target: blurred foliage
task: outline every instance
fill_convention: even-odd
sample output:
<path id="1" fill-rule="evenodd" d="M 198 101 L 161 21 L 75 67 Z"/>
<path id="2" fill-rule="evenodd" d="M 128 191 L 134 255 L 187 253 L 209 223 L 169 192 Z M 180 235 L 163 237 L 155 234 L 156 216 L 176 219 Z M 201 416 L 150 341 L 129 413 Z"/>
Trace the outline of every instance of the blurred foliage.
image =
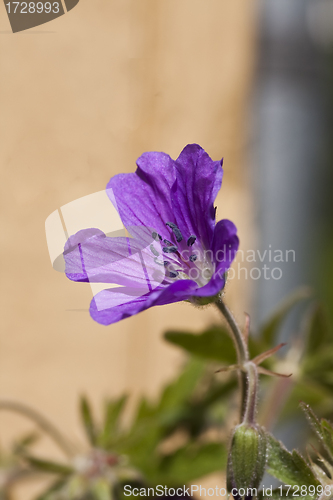
<path id="1" fill-rule="evenodd" d="M 234 348 L 226 326 L 213 325 L 200 333 L 170 331 L 165 334 L 166 341 L 188 352 L 188 360 L 179 375 L 165 386 L 154 402 L 142 396 L 129 424 L 125 425 L 128 400 L 126 395 L 105 401 L 101 418 L 97 419 L 88 398 L 83 396 L 79 403 L 80 416 L 87 443 L 71 454 L 66 461 L 60 463 L 38 456 L 31 452 L 29 440 L 20 442 L 11 453 L 16 459 L 3 468 L 10 478 L 13 470 L 43 474 L 51 479 L 51 486 L 35 500 L 100 500 L 123 499 L 123 484 L 152 487 L 160 484 L 176 488 L 190 483 L 210 473 L 224 471 L 226 467 L 228 439 L 236 418 L 237 396 L 237 376 L 233 374 L 216 374 L 217 369 L 236 363 Z M 268 428 L 278 421 L 300 414 L 299 400 L 305 401 L 303 408 L 329 454 L 330 460 L 333 455 L 333 430 L 326 417 L 333 413 L 333 335 L 320 305 L 311 303 L 307 309 L 299 334 L 295 336 L 288 347 L 287 354 L 275 356 L 264 361 L 265 368 L 282 373 L 294 373 L 291 378 L 264 377 L 262 405 L 258 412 Z M 306 485 L 316 487 L 323 483 L 315 466 L 296 451 L 290 452 L 270 434 L 267 471 L 287 485 Z M 292 308 L 301 301 L 309 299 L 309 291 L 302 288 L 282 303 L 256 334 L 248 339 L 251 359 L 276 344 L 281 327 Z M 9 492 L 12 484 L 9 480 L 7 490 L 3 500 L 10 500 Z M 318 420 L 308 406 L 310 404 L 323 420 Z M 284 489 L 273 492 L 273 498 L 279 498 Z M 313 500 L 311 495 L 305 499 Z"/>
<path id="2" fill-rule="evenodd" d="M 291 338 L 290 345 L 283 349 L 287 350 L 286 357 L 277 356 L 266 360 L 262 365 L 271 370 L 287 374 L 292 372 L 292 377 L 286 381 L 285 379 L 267 379 L 263 385 L 264 393 L 263 403 L 259 409 L 259 415 L 268 411 L 265 407 L 269 407 L 274 413 L 274 419 L 272 423 L 276 423 L 277 417 L 283 419 L 292 417 L 299 411 L 298 404 L 299 400 L 305 400 L 310 404 L 322 415 L 330 415 L 333 411 L 333 331 L 329 326 L 327 319 L 322 307 L 317 304 L 310 304 L 302 320 L 299 334 Z M 188 353 L 207 360 L 223 363 L 227 365 L 236 363 L 235 352 L 227 328 L 219 325 L 214 325 L 198 335 L 189 332 L 169 331 L 165 334 L 166 340 L 179 347 L 185 349 Z M 309 289 L 301 288 L 281 303 L 266 322 L 260 327 L 256 335 L 250 335 L 249 340 L 250 357 L 252 358 L 278 344 L 279 334 L 285 320 L 295 305 L 301 301 L 310 298 Z M 269 428 L 271 422 L 264 422 Z M 279 397 L 283 390 L 284 398 Z"/>
<path id="3" fill-rule="evenodd" d="M 226 465 L 226 446 L 222 439 L 213 439 L 206 433 L 214 428 L 217 434 L 224 428 L 224 408 L 228 403 L 228 397 L 236 388 L 236 381 L 218 382 L 214 373 L 202 360 L 192 358 L 188 362 L 179 376 L 165 387 L 157 401 L 152 402 L 143 397 L 139 403 L 130 426 L 126 428 L 123 424 L 123 416 L 126 408 L 127 396 L 105 402 L 102 421 L 98 422 L 88 399 L 83 396 L 80 401 L 80 414 L 88 445 L 88 449 L 65 463 L 57 463 L 22 452 L 22 456 L 29 467 L 38 472 L 55 476 L 55 481 L 37 500 L 88 499 L 105 500 L 121 496 L 122 484 L 142 484 L 153 486 L 160 484 L 177 487 L 204 475 L 223 470 Z"/>
<path id="4" fill-rule="evenodd" d="M 0 500 L 13 500 L 14 498 L 12 492 L 13 487 L 18 483 L 36 474 L 35 469 L 28 467 L 22 457 L 23 455 L 27 454 L 38 439 L 38 435 L 31 433 L 15 441 L 8 451 L 0 450 Z"/>

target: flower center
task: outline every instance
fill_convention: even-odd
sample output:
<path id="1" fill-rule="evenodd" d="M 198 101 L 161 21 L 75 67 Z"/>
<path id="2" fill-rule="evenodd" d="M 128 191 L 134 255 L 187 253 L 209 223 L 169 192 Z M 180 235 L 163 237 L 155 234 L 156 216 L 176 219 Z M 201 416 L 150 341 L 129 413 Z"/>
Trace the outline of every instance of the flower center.
<path id="1" fill-rule="evenodd" d="M 203 250 L 195 235 L 190 235 L 185 242 L 182 234 L 177 225 L 171 222 L 167 222 L 166 226 L 171 229 L 170 239 L 176 240 L 173 242 L 167 239 L 163 239 L 161 235 L 154 231 L 152 234 L 153 239 L 161 245 L 162 249 L 162 253 L 161 257 L 159 252 L 154 245 L 150 245 L 150 249 L 154 256 L 155 263 L 165 267 L 165 283 L 171 283 L 175 280 L 184 279 L 190 279 L 194 281 L 201 287 L 207 284 L 210 280 L 213 273 L 213 266 L 211 260 Z M 163 261 L 159 260 L 162 256 Z"/>

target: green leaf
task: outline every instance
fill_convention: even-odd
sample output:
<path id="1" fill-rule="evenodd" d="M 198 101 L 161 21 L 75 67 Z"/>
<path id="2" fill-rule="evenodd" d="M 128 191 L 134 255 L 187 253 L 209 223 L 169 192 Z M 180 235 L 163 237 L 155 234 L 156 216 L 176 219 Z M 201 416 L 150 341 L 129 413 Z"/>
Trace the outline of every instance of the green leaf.
<path id="1" fill-rule="evenodd" d="M 39 438 L 39 435 L 35 433 L 30 433 L 22 438 L 15 442 L 13 446 L 13 453 L 16 454 L 22 454 L 26 453 L 27 449 L 37 442 Z"/>
<path id="2" fill-rule="evenodd" d="M 26 454 L 25 459 L 34 469 L 42 472 L 56 474 L 64 476 L 70 475 L 74 472 L 73 468 L 67 465 L 57 463 L 52 461 L 44 460 L 27 455 Z"/>
<path id="3" fill-rule="evenodd" d="M 173 485 L 185 484 L 195 479 L 198 479 L 206 475 L 216 471 L 221 471 L 225 468 L 227 459 L 227 452 L 224 445 L 217 443 L 210 443 L 199 446 L 196 442 L 185 447 L 178 449 L 175 453 L 164 458 L 161 463 L 160 468 L 162 474 L 161 481 L 163 477 L 166 483 Z"/>
<path id="4" fill-rule="evenodd" d="M 67 480 L 65 479 L 61 479 L 51 484 L 51 486 L 46 489 L 43 493 L 38 496 L 35 500 L 50 500 L 54 498 L 53 493 L 59 492 L 66 484 Z"/>
<path id="5" fill-rule="evenodd" d="M 82 421 L 89 441 L 92 446 L 96 446 L 97 442 L 97 430 L 95 425 L 91 408 L 89 402 L 85 396 L 82 396 L 80 400 L 80 412 Z"/>
<path id="6" fill-rule="evenodd" d="M 260 335 L 267 345 L 267 346 L 271 347 L 282 324 L 293 307 L 299 302 L 305 299 L 309 298 L 310 294 L 311 294 L 310 289 L 306 287 L 302 287 L 294 292 L 281 303 L 276 310 L 261 328 L 260 331 Z"/>
<path id="7" fill-rule="evenodd" d="M 333 428 L 331 424 L 325 419 L 319 420 L 316 416 L 312 410 L 309 405 L 302 402 L 300 405 L 302 409 L 305 413 L 308 420 L 315 431 L 326 450 L 331 458 L 333 460 Z"/>
<path id="8" fill-rule="evenodd" d="M 189 360 L 180 376 L 174 381 L 164 388 L 160 401 L 156 408 L 157 412 L 160 413 L 168 409 L 174 410 L 176 406 L 184 404 L 184 402 L 188 401 L 193 394 L 206 369 L 205 363 L 198 359 L 194 358 Z"/>
<path id="9" fill-rule="evenodd" d="M 114 440 L 118 437 L 119 429 L 119 421 L 125 405 L 128 398 L 126 394 L 116 400 L 112 401 L 107 401 L 105 406 L 104 423 L 103 429 L 98 438 L 98 443 L 100 447 L 105 448 L 109 448 Z"/>
<path id="10" fill-rule="evenodd" d="M 322 306 L 317 304 L 313 309 L 312 307 L 312 312 L 308 320 L 307 343 L 307 352 L 311 355 L 319 350 L 326 342 L 329 338 L 328 324 L 326 320 Z"/>
<path id="11" fill-rule="evenodd" d="M 200 334 L 195 334 L 184 332 L 170 331 L 165 333 L 165 338 L 167 341 L 184 349 L 191 354 L 207 359 L 230 364 L 234 364 L 236 361 L 236 355 L 234 346 L 227 329 L 221 326 L 212 326 L 212 327 Z"/>
<path id="12" fill-rule="evenodd" d="M 268 443 L 269 445 L 268 450 L 267 469 L 268 473 L 272 475 L 286 484 L 291 486 L 296 485 L 300 486 L 304 485 L 308 487 L 309 485 L 319 486 L 320 484 L 309 465 L 301 455 L 294 449 L 291 453 L 284 447 L 282 443 L 276 440 L 272 435 L 268 434 Z"/>
<path id="13" fill-rule="evenodd" d="M 100 478 L 102 479 L 95 480 L 91 488 L 93 495 L 93 497 L 97 500 L 112 500 L 111 488 L 109 482 L 105 479 Z"/>
<path id="14" fill-rule="evenodd" d="M 328 390 L 317 382 L 311 379 L 309 376 L 305 377 L 303 376 L 292 386 L 290 394 L 284 407 L 281 413 L 281 419 L 290 418 L 298 412 L 298 403 L 305 400 L 312 406 L 322 413 L 328 413 L 333 411 L 333 403 L 331 394 Z"/>

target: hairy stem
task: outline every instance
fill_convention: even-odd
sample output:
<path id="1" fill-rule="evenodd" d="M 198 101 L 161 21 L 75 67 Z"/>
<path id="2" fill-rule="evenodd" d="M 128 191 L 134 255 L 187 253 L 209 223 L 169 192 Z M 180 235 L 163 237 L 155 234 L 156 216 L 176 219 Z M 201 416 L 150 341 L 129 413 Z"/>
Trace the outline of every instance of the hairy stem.
<path id="1" fill-rule="evenodd" d="M 237 354 L 238 362 L 239 365 L 243 365 L 249 358 L 247 346 L 242 333 L 236 322 L 236 321 L 230 310 L 222 300 L 223 299 L 219 297 L 219 299 L 215 303 L 218 308 L 221 312 L 226 320 L 231 330 L 233 339 L 235 346 Z"/>
<path id="2" fill-rule="evenodd" d="M 237 354 L 237 363 L 245 370 L 240 372 L 239 379 L 241 398 L 241 421 L 245 421 L 248 423 L 254 423 L 257 395 L 257 382 L 258 378 L 256 364 L 249 362 L 249 356 L 247 344 L 241 331 L 236 322 L 234 317 L 229 309 L 223 301 L 220 296 L 215 303 L 229 325 Z"/>
<path id="3" fill-rule="evenodd" d="M 49 421 L 42 415 L 33 409 L 21 403 L 13 401 L 4 400 L 0 401 L 0 410 L 3 410 L 15 412 L 28 418 L 33 421 L 36 425 L 52 438 L 53 440 L 59 447 L 64 453 L 67 457 L 71 458 L 75 453 L 71 445 L 68 441 L 53 424 Z"/>
<path id="4" fill-rule="evenodd" d="M 244 411 L 243 418 L 243 422 L 251 425 L 255 423 L 255 416 L 257 404 L 258 380 L 258 374 L 256 365 L 252 362 L 248 362 L 245 366 L 246 372 L 245 374 L 246 378 L 247 391 Z"/>

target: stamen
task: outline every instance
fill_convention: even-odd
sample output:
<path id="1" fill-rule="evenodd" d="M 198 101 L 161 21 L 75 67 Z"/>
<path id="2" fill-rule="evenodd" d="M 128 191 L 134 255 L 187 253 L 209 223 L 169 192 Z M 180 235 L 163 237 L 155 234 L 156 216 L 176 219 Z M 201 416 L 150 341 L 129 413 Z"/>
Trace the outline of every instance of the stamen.
<path id="1" fill-rule="evenodd" d="M 174 223 L 168 222 L 167 221 L 166 226 L 167 226 L 171 228 L 176 238 L 177 242 L 181 242 L 183 239 L 182 233 L 181 232 L 177 226 Z"/>
<path id="2" fill-rule="evenodd" d="M 162 240 L 162 236 L 155 231 L 152 233 L 152 238 L 157 241 L 158 239 L 161 240 Z"/>
<path id="3" fill-rule="evenodd" d="M 157 257 L 159 256 L 159 252 L 155 249 L 153 245 L 151 243 L 150 248 L 151 252 Z"/>
<path id="4" fill-rule="evenodd" d="M 171 278 L 175 278 L 180 274 L 176 271 L 170 271 L 169 275 L 170 275 Z"/>
<path id="5" fill-rule="evenodd" d="M 196 240 L 196 236 L 192 235 L 188 238 L 187 242 L 187 246 L 192 246 L 194 244 Z"/>
<path id="6" fill-rule="evenodd" d="M 190 262 L 195 262 L 197 259 L 197 255 L 193 254 L 189 257 Z"/>
<path id="7" fill-rule="evenodd" d="M 169 261 L 164 261 L 163 263 L 166 268 L 170 263 Z"/>
<path id="8" fill-rule="evenodd" d="M 168 253 L 177 253 L 178 251 L 177 247 L 175 246 L 170 246 L 166 247 L 163 247 L 163 252 Z"/>
<path id="9" fill-rule="evenodd" d="M 155 263 L 161 266 L 164 266 L 164 262 L 162 261 L 157 260 L 156 256 L 154 259 L 154 261 Z"/>
<path id="10" fill-rule="evenodd" d="M 166 239 L 164 239 L 164 243 L 169 246 L 173 246 L 173 243 Z"/>

